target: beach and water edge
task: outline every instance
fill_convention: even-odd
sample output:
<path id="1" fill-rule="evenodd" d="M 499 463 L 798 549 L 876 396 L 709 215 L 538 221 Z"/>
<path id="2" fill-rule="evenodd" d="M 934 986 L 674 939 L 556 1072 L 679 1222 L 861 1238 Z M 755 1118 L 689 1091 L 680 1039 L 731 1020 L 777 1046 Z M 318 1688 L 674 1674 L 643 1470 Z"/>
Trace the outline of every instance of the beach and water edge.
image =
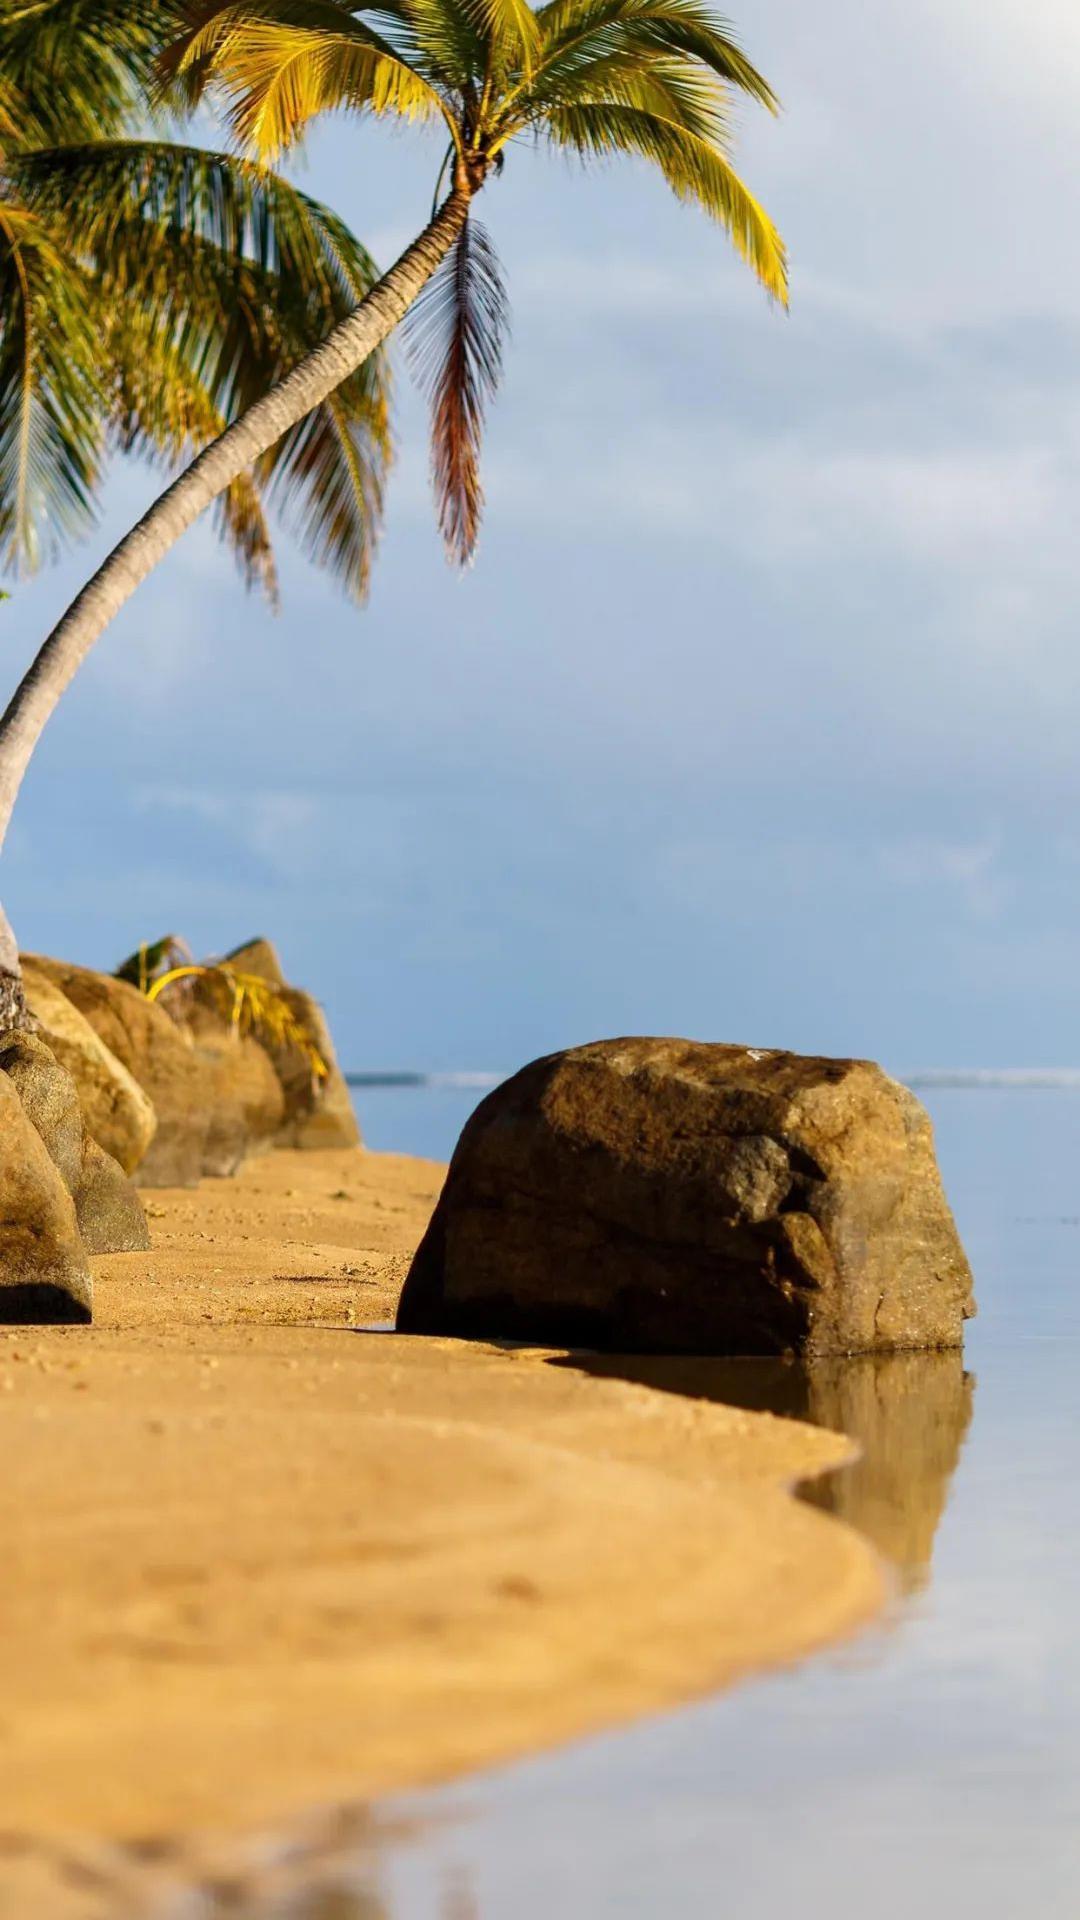
<path id="1" fill-rule="evenodd" d="M 234 1179 L 146 1195 L 154 1252 L 98 1258 L 94 1329 L 7 1328 L 0 1335 L 0 1403 L 9 1455 L 21 1464 L 0 1491 L 9 1574 L 0 1603 L 4 1741 L 5 1919 L 67 1898 L 49 1867 L 74 1843 L 250 1832 L 288 1824 L 306 1812 L 440 1781 L 692 1698 L 855 1631 L 884 1605 L 889 1579 L 872 1545 L 839 1519 L 793 1497 L 794 1486 L 853 1457 L 851 1443 L 820 1428 L 593 1372 L 566 1355 L 385 1335 L 408 1263 L 442 1182 L 442 1165 L 389 1154 L 277 1152 L 249 1162 Z"/>

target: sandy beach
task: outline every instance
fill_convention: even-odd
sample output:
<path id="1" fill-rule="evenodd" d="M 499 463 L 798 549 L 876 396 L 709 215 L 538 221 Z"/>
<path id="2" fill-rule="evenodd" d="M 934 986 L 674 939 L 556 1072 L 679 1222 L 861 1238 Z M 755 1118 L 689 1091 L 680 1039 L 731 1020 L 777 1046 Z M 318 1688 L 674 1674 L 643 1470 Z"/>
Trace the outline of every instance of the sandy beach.
<path id="1" fill-rule="evenodd" d="M 10 1858 L 4 1919 L 18 1911 L 16 1860 L 67 1835 L 131 1839 L 270 1827 L 317 1805 L 363 1802 L 397 1788 L 439 1780 L 715 1689 L 753 1670 L 795 1658 L 867 1620 L 884 1596 L 879 1562 L 855 1531 L 790 1496 L 792 1483 L 844 1460 L 848 1443 L 822 1430 L 584 1373 L 554 1355 L 383 1334 L 444 1173 L 436 1163 L 373 1154 L 281 1152 L 250 1162 L 236 1179 L 147 1195 L 155 1250 L 97 1260 L 94 1328 L 0 1330 L 0 1424 L 7 1467 L 0 1488 L 5 1575 L 0 1591 L 0 1793 Z"/>

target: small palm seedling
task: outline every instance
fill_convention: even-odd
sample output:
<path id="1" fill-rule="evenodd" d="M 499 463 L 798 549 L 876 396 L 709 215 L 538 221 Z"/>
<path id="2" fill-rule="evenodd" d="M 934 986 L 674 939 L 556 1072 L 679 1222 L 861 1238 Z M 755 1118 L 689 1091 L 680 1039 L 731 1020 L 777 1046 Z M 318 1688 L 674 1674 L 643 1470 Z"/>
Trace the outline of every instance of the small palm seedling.
<path id="1" fill-rule="evenodd" d="M 329 1068 L 309 1027 L 297 1016 L 284 990 L 260 976 L 236 969 L 227 962 L 195 962 L 185 941 L 171 934 L 158 941 L 141 945 L 116 971 L 116 977 L 132 983 L 152 1003 L 168 994 L 170 1000 L 180 997 L 182 1013 L 197 1003 L 209 1008 L 235 1036 L 251 1035 L 270 1050 L 300 1054 L 309 1069 L 315 1086 L 326 1080 Z"/>

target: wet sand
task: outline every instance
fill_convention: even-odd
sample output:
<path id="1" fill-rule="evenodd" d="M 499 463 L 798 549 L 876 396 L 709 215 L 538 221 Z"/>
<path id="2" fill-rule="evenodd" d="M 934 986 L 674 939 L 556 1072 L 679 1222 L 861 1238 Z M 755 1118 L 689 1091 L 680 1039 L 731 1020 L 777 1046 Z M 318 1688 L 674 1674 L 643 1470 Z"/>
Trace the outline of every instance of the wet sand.
<path id="1" fill-rule="evenodd" d="M 155 1251 L 95 1261 L 97 1316 L 93 1329 L 0 1329 L 0 1540 L 0 1826 L 9 1837 L 0 1914 L 39 1910 L 10 1904 L 25 1841 L 77 1835 L 129 1840 L 274 1826 L 318 1805 L 362 1802 L 396 1788 L 439 1780 L 706 1692 L 753 1670 L 795 1658 L 867 1620 L 884 1595 L 879 1563 L 856 1532 L 789 1495 L 792 1482 L 844 1460 L 848 1444 L 825 1431 L 551 1363 L 552 1356 L 361 1332 L 388 1317 L 443 1176 L 437 1164 L 382 1155 L 286 1153 L 251 1163 L 236 1180 L 147 1195 Z"/>

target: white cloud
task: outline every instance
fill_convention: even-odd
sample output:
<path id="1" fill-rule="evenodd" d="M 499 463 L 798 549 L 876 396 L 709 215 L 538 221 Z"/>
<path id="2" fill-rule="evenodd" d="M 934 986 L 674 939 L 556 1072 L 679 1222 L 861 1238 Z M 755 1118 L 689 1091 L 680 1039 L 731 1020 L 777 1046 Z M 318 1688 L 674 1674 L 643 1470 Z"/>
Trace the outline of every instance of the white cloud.
<path id="1" fill-rule="evenodd" d="M 997 917 L 1009 900 L 1012 887 L 1000 869 L 998 844 L 985 840 L 967 843 L 924 837 L 904 839 L 880 848 L 879 867 L 888 882 L 912 889 L 944 889 L 973 916 L 984 920 Z"/>
<path id="2" fill-rule="evenodd" d="M 222 791 L 199 787 L 147 785 L 139 787 L 133 796 L 136 807 L 147 815 L 162 812 L 187 815 L 216 828 L 224 838 L 255 856 L 271 872 L 284 881 L 301 877 L 311 868 L 318 843 L 321 802 L 310 793 L 281 789 Z"/>

